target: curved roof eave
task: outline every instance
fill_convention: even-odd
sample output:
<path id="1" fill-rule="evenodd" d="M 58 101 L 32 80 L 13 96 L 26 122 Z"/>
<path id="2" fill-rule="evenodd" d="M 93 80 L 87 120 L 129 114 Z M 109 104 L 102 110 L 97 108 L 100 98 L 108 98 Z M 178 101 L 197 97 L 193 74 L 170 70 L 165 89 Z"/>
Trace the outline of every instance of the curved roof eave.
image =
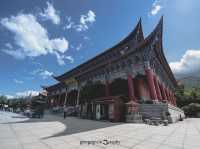
<path id="1" fill-rule="evenodd" d="M 66 75 L 68 75 L 74 71 L 78 71 L 78 69 L 79 69 L 83 66 L 90 63 L 91 62 L 97 58 L 104 55 L 105 54 L 118 47 L 128 43 L 131 40 L 135 39 L 135 37 L 139 34 L 140 34 L 142 39 L 141 40 L 144 40 L 144 36 L 143 34 L 142 27 L 141 18 L 140 18 L 136 26 L 132 32 L 126 37 L 117 44 L 114 46 L 106 50 L 102 53 L 101 53 L 98 55 L 94 57 L 80 65 L 69 71 L 59 76 L 54 76 L 54 80 L 55 79 L 59 81 L 61 81 L 69 76 Z M 142 41 L 138 41 L 140 42 Z M 74 72 L 75 73 L 77 72 Z"/>
<path id="2" fill-rule="evenodd" d="M 165 66 L 165 70 L 166 70 L 170 78 L 174 84 L 176 86 L 177 86 L 177 82 L 174 76 L 168 63 L 164 54 L 162 38 L 163 34 L 162 36 L 163 32 L 163 16 L 162 16 L 155 28 L 144 40 L 144 41 L 142 42 L 138 45 L 137 49 L 141 49 L 140 48 L 148 46 L 152 41 L 155 37 L 158 34 L 156 33 L 160 33 L 161 39 L 160 39 L 161 41 L 160 42 L 161 46 L 160 44 L 161 50 L 160 48 L 162 60 L 160 59 L 159 59 L 161 63 Z M 155 52 L 158 52 L 155 50 L 154 48 Z M 165 61 L 162 61 L 163 60 Z"/>

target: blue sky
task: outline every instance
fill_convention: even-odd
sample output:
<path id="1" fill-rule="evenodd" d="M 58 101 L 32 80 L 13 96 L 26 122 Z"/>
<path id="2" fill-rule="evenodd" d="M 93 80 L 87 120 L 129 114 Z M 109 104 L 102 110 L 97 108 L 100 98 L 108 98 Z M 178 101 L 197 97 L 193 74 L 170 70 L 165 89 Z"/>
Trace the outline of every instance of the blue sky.
<path id="1" fill-rule="evenodd" d="M 164 51 L 167 59 L 172 69 L 176 75 L 190 75 L 200 71 L 200 37 L 200 19 L 200 1 L 198 0 L 119 0 L 103 0 L 99 1 L 91 0 L 61 0 L 57 1 L 49 0 L 48 1 L 42 0 L 22 0 L 18 1 L 8 0 L 1 0 L 0 5 L 0 66 L 1 70 L 0 79 L 0 94 L 15 96 L 25 95 L 33 92 L 33 94 L 40 90 L 40 85 L 50 85 L 56 82 L 50 75 L 59 75 L 71 69 L 92 57 L 111 47 L 128 35 L 134 28 L 140 17 L 142 18 L 143 30 L 146 37 L 153 29 L 161 16 L 164 15 Z"/>

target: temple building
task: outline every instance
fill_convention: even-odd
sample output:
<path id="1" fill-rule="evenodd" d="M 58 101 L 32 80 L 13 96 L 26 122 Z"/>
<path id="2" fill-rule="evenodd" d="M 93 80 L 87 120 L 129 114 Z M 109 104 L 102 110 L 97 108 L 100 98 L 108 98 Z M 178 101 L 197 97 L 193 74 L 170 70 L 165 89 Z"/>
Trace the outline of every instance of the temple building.
<path id="1" fill-rule="evenodd" d="M 78 115 L 82 117 L 100 120 L 105 119 L 113 121 L 127 121 L 132 119 L 134 121 L 136 112 L 144 118 L 153 117 L 158 117 L 162 118 L 170 117 L 172 122 L 176 121 L 180 116 L 184 116 L 183 111 L 176 107 L 176 98 L 174 93 L 177 86 L 177 83 L 173 74 L 165 57 L 163 47 L 163 16 L 153 31 L 145 38 L 144 37 L 142 29 L 141 18 L 135 28 L 128 36 L 116 45 L 73 69 L 61 75 L 53 77 L 59 82 L 57 84 L 43 88 L 48 92 L 48 107 L 63 106 L 70 106 L 78 108 Z"/>

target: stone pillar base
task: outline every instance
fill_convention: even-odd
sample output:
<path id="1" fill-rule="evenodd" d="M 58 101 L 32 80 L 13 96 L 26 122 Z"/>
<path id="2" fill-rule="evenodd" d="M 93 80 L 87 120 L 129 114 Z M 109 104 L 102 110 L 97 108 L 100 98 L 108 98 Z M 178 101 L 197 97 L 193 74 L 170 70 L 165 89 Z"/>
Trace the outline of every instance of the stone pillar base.
<path id="1" fill-rule="evenodd" d="M 138 110 L 138 106 L 139 104 L 132 100 L 130 101 L 127 103 L 126 102 L 127 114 L 136 113 Z"/>
<path id="2" fill-rule="evenodd" d="M 153 104 L 159 104 L 161 102 L 158 100 L 152 100 Z"/>
<path id="3" fill-rule="evenodd" d="M 126 103 L 127 110 L 126 117 L 126 122 L 131 123 L 142 123 L 143 121 L 142 122 L 142 117 L 138 112 L 138 105 L 140 105 L 132 100 L 130 102 Z"/>
<path id="4" fill-rule="evenodd" d="M 143 123 L 142 117 L 143 116 L 138 113 L 132 113 L 127 115 L 126 116 L 126 122 L 129 123 Z"/>

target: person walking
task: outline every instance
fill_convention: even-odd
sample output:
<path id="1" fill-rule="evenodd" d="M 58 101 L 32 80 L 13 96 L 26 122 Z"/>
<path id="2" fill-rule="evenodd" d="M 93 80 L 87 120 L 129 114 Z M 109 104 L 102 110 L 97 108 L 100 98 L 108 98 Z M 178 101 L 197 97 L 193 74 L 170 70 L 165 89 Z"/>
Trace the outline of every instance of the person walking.
<path id="1" fill-rule="evenodd" d="M 67 114 L 67 108 L 68 107 L 64 106 L 64 120 L 66 118 Z"/>

